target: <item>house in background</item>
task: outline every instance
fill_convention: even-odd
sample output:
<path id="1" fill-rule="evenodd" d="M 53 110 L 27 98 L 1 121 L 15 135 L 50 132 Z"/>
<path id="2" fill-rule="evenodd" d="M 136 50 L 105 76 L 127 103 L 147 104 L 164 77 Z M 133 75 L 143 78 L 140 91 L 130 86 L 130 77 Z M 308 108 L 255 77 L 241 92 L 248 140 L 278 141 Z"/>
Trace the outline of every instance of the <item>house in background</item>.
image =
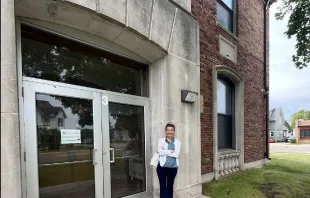
<path id="1" fill-rule="evenodd" d="M 269 138 L 272 139 L 273 139 L 277 142 L 281 142 L 285 140 L 285 136 L 286 138 L 288 135 L 288 128 L 284 125 L 285 123 L 285 119 L 282 108 L 276 108 L 272 110 L 271 109 L 270 114 L 269 134 Z"/>
<path id="2" fill-rule="evenodd" d="M 65 120 L 67 117 L 62 107 L 56 107 L 52 105 L 47 101 L 42 101 L 38 100 L 37 103 L 37 124 L 39 127 L 51 129 L 65 128 Z"/>
<path id="3" fill-rule="evenodd" d="M 299 143 L 310 143 L 310 120 L 297 120 L 296 119 L 294 132 L 296 137 L 296 142 Z"/>

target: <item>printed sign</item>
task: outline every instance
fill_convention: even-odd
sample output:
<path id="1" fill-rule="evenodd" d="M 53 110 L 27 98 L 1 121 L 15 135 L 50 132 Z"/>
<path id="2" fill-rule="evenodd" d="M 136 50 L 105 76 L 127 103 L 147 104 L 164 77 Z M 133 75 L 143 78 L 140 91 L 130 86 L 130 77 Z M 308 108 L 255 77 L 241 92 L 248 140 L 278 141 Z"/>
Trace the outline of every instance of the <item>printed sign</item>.
<path id="1" fill-rule="evenodd" d="M 80 130 L 68 129 L 61 129 L 61 144 L 80 144 L 81 142 L 81 132 Z"/>

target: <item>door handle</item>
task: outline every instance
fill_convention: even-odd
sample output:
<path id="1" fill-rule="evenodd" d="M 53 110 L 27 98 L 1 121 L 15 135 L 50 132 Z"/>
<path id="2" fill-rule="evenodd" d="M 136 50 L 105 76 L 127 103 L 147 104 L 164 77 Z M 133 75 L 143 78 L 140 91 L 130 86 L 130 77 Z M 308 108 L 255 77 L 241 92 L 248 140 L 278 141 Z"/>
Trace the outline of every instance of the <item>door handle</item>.
<path id="1" fill-rule="evenodd" d="M 115 148 L 109 148 L 110 153 L 110 155 L 112 150 L 112 162 L 110 159 L 110 163 L 114 163 L 115 162 L 114 149 Z"/>
<path id="2" fill-rule="evenodd" d="M 97 150 L 98 149 L 94 149 L 92 150 L 93 160 L 93 165 L 96 165 L 97 163 L 95 160 L 95 153 Z"/>

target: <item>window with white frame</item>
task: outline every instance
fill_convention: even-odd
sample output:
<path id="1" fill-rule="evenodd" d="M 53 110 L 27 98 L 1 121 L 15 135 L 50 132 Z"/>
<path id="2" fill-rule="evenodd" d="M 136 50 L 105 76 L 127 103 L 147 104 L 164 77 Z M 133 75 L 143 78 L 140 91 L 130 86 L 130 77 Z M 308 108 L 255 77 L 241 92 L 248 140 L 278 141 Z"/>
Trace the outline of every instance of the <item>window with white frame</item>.
<path id="1" fill-rule="evenodd" d="M 234 23 L 236 22 L 234 15 L 235 17 L 235 4 L 236 0 L 217 0 L 217 22 L 221 24 L 222 26 L 228 30 L 233 33 L 235 33 L 234 27 Z"/>

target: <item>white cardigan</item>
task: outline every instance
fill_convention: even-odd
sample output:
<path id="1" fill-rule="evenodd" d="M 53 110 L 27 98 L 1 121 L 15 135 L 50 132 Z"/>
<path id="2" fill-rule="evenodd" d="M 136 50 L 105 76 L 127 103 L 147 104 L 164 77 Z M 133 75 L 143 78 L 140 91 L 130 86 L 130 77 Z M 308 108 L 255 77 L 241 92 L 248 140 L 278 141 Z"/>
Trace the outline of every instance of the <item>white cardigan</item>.
<path id="1" fill-rule="evenodd" d="M 168 143 L 164 140 L 167 138 L 160 138 L 158 142 L 158 152 L 159 156 L 160 166 L 163 167 L 166 161 L 166 157 L 168 156 L 177 158 L 176 159 L 176 162 L 179 167 L 179 160 L 178 158 L 180 153 L 181 143 L 178 139 L 175 138 L 174 142 L 175 146 L 175 151 L 176 152 L 172 153 L 168 150 Z M 161 148 L 162 146 L 164 149 L 164 150 Z"/>

